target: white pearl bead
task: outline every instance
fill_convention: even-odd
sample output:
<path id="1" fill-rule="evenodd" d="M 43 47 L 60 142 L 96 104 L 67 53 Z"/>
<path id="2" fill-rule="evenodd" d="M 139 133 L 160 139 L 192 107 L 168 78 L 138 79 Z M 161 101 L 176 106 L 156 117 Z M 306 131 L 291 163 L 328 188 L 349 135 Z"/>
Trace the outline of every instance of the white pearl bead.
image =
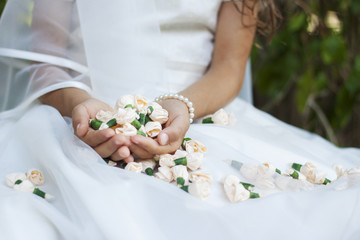
<path id="1" fill-rule="evenodd" d="M 189 112 L 192 113 L 196 110 L 195 109 L 191 107 L 190 109 L 189 107 Z"/>
<path id="2" fill-rule="evenodd" d="M 189 120 L 190 124 L 193 122 L 193 119 L 191 119 Z"/>
<path id="3" fill-rule="evenodd" d="M 194 113 L 190 113 L 189 115 L 191 119 L 194 118 Z"/>
<path id="4" fill-rule="evenodd" d="M 184 99 L 184 98 L 181 94 L 179 97 L 179 100 L 183 101 Z"/>
<path id="5" fill-rule="evenodd" d="M 178 99 L 179 95 L 177 93 L 176 95 L 175 93 L 174 98 Z"/>
<path id="6" fill-rule="evenodd" d="M 174 95 L 173 94 L 169 94 L 169 98 L 173 98 Z"/>
<path id="7" fill-rule="evenodd" d="M 189 102 L 189 99 L 188 98 L 184 98 L 184 102 L 187 103 Z"/>
<path id="8" fill-rule="evenodd" d="M 188 107 L 191 108 L 193 104 L 191 104 L 193 103 L 189 101 L 187 104 Z"/>

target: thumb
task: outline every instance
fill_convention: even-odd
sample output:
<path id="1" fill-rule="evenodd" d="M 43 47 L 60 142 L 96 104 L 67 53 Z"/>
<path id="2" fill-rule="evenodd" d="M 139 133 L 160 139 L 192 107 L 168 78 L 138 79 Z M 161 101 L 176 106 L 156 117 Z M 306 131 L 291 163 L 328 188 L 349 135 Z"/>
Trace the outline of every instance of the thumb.
<path id="1" fill-rule="evenodd" d="M 86 135 L 89 125 L 89 121 L 90 117 L 86 108 L 82 105 L 79 105 L 75 107 L 72 113 L 72 118 L 74 131 L 75 133 L 78 137 L 82 137 Z"/>
<path id="2" fill-rule="evenodd" d="M 185 120 L 181 117 L 179 116 L 172 121 L 170 125 L 163 129 L 160 133 L 157 138 L 158 143 L 163 146 L 174 142 L 181 142 L 189 126 L 186 123 L 186 117 Z"/>

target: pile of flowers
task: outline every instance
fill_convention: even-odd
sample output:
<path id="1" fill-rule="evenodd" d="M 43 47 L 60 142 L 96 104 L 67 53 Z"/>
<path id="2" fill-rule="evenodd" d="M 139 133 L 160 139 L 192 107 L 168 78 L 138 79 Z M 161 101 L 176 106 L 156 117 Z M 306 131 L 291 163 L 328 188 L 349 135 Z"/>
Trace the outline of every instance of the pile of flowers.
<path id="1" fill-rule="evenodd" d="M 19 172 L 15 173 L 12 173 L 6 176 L 6 182 L 7 186 L 16 190 L 23 192 L 29 192 L 39 196 L 46 199 L 52 199 L 53 197 L 52 195 L 48 194 L 36 187 L 42 185 L 45 181 L 45 179 L 41 171 L 36 169 L 31 169 L 26 173 Z"/>
<path id="2" fill-rule="evenodd" d="M 100 110 L 96 115 L 96 119 L 90 119 L 90 126 L 96 130 L 101 130 L 109 128 L 114 129 L 115 133 L 127 136 L 132 136 L 139 134 L 148 137 L 154 138 L 162 131 L 162 125 L 166 123 L 168 119 L 168 112 L 164 109 L 158 103 L 150 101 L 144 97 L 139 95 L 125 95 L 118 99 L 115 106 L 115 111 L 108 111 Z"/>
<path id="3" fill-rule="evenodd" d="M 202 169 L 204 155 L 207 150 L 203 144 L 190 138 L 185 138 L 180 149 L 173 154 L 156 155 L 154 159 L 143 160 L 138 162 L 130 162 L 125 166 L 125 170 L 140 173 L 144 173 L 170 183 L 174 183 L 179 187 L 192 195 L 204 200 L 207 199 L 211 192 L 210 188 L 213 182 L 212 177 L 209 173 L 199 171 Z"/>

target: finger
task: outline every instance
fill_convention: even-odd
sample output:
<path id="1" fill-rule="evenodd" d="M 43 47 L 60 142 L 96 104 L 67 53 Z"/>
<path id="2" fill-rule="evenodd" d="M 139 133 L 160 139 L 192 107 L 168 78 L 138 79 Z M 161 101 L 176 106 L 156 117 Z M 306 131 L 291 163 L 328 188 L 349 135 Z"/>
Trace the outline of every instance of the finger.
<path id="1" fill-rule="evenodd" d="M 127 163 L 135 161 L 134 160 L 134 156 L 130 154 L 131 155 L 123 160 Z"/>
<path id="2" fill-rule="evenodd" d="M 172 143 L 170 142 L 169 144 L 162 146 L 159 145 L 158 142 L 150 138 L 148 138 L 138 135 L 134 135 L 136 136 L 132 136 L 131 139 L 132 143 L 138 147 L 144 149 L 146 149 L 146 151 L 152 154 L 162 154 L 174 152 L 176 151 L 178 147 Z"/>
<path id="3" fill-rule="evenodd" d="M 128 144 L 129 140 L 127 137 L 120 135 L 115 135 L 109 140 L 104 143 L 101 144 L 94 148 L 94 149 L 101 157 L 106 158 L 110 156 L 116 152 L 121 146 L 126 145 Z"/>
<path id="4" fill-rule="evenodd" d="M 92 147 L 95 147 L 107 141 L 113 137 L 114 137 L 115 133 L 113 129 L 97 130 L 90 129 L 88 126 L 88 130 L 87 134 L 83 137 L 81 137 L 81 141 L 82 140 L 86 143 Z"/>
<path id="5" fill-rule="evenodd" d="M 163 146 L 168 144 L 182 141 L 183 138 L 189 127 L 188 119 L 186 117 L 182 116 L 176 116 L 178 117 L 174 118 L 170 124 L 161 131 L 157 138 L 158 143 Z"/>
<path id="6" fill-rule="evenodd" d="M 90 118 L 89 114 L 86 108 L 82 105 L 77 105 L 72 112 L 72 116 L 73 126 L 75 133 L 78 137 L 84 137 L 87 132 L 89 124 L 88 122 Z"/>
<path id="7" fill-rule="evenodd" d="M 151 153 L 150 153 L 144 148 L 142 148 L 134 144 L 131 144 L 129 147 L 130 151 L 136 155 L 137 157 L 145 159 L 143 158 L 151 158 L 155 155 Z"/>
<path id="8" fill-rule="evenodd" d="M 122 146 L 116 150 L 111 156 L 111 159 L 115 161 L 118 161 L 123 160 L 127 158 L 131 155 L 129 148 L 126 146 Z"/>

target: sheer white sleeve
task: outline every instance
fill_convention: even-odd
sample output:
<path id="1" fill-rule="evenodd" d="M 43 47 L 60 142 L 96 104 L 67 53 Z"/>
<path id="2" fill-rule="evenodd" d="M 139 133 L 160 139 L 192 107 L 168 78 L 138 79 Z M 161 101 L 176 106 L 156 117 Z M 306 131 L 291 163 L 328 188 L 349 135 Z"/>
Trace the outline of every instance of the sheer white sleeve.
<path id="1" fill-rule="evenodd" d="M 59 0 L 11 0 L 7 4 L 0 22 L 0 71 L 2 73 L 0 77 L 0 111 L 2 116 L 19 112 L 40 96 L 46 93 L 60 88 L 71 87 L 75 87 L 90 91 L 90 85 L 88 75 L 88 71 L 79 22 L 76 3 L 71 1 Z"/>

